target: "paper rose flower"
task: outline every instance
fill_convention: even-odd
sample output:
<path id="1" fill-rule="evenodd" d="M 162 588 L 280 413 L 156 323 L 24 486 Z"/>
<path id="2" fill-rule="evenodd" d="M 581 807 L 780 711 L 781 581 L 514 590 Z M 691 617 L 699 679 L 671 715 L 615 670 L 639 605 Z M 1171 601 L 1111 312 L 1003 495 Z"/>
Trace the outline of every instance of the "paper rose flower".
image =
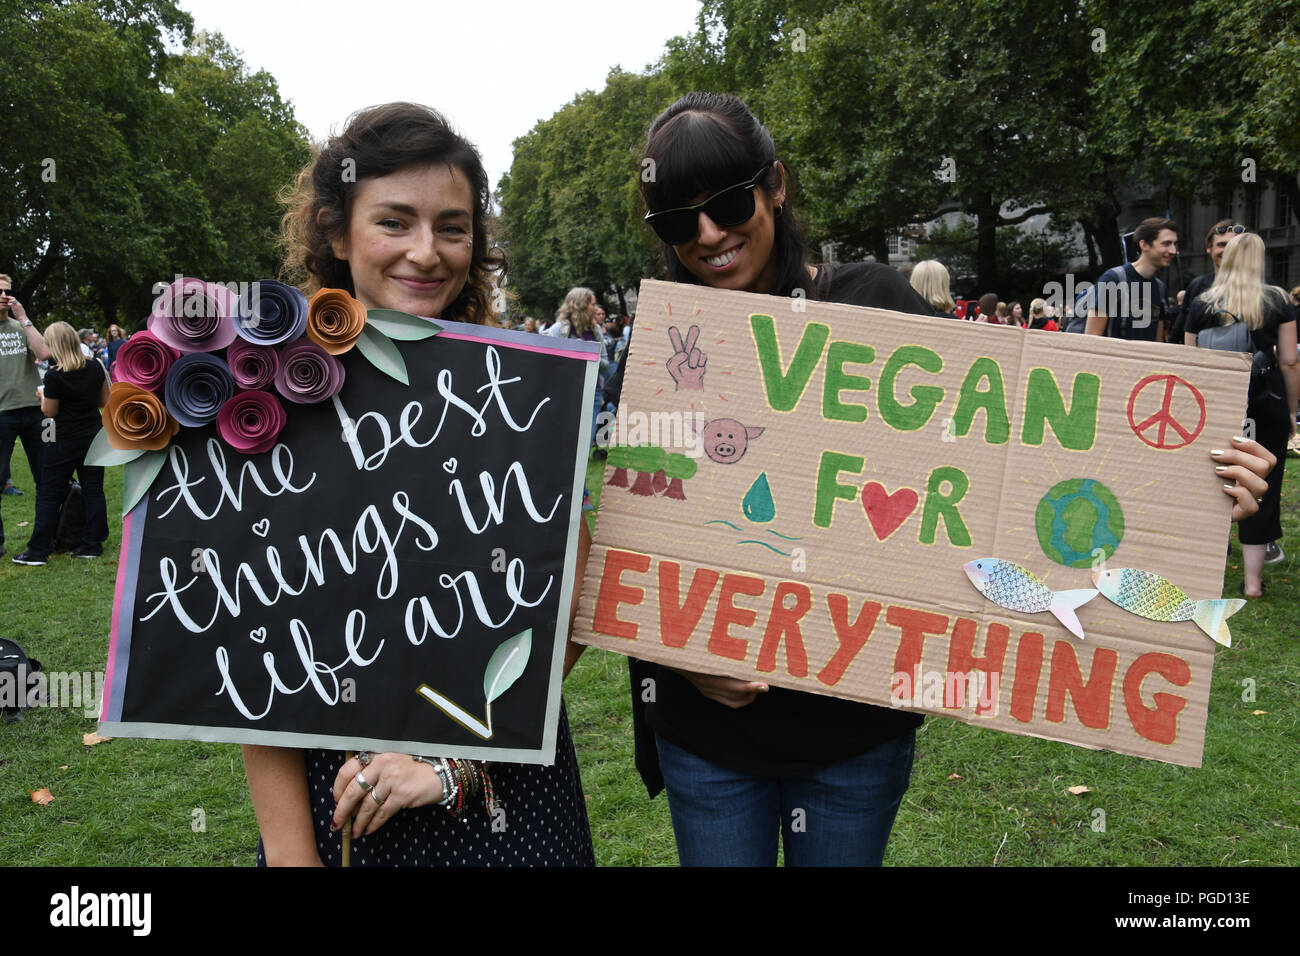
<path id="1" fill-rule="evenodd" d="M 323 288 L 317 291 L 310 300 L 305 334 L 307 338 L 332 355 L 340 355 L 351 349 L 365 328 L 367 311 L 364 305 L 343 290 Z"/>
<path id="2" fill-rule="evenodd" d="M 274 348 L 253 344 L 241 338 L 237 338 L 227 349 L 226 360 L 231 373 L 237 385 L 244 389 L 259 389 L 264 388 L 273 382 L 280 363 L 278 353 Z"/>
<path id="3" fill-rule="evenodd" d="M 218 433 L 223 440 L 238 451 L 248 454 L 257 454 L 268 450 L 274 446 L 276 439 L 286 422 L 286 414 L 282 405 L 276 397 L 265 391 L 245 391 L 236 395 L 223 405 L 217 415 L 216 424 Z"/>
<path id="4" fill-rule="evenodd" d="M 237 297 L 223 286 L 194 278 L 180 277 L 155 300 L 154 308 L 148 320 L 148 329 L 166 344 L 182 353 L 211 352 L 226 348 L 236 338 L 236 323 Z"/>
<path id="5" fill-rule="evenodd" d="M 344 369 L 340 361 L 310 341 L 301 340 L 281 348 L 280 353 L 280 367 L 275 378 L 275 385 L 280 394 L 288 400 L 301 404 L 314 404 L 330 398 L 341 389 L 345 376 Z"/>
<path id="6" fill-rule="evenodd" d="M 168 374 L 165 385 L 165 406 L 174 418 L 186 427 L 199 427 L 214 421 L 222 405 L 236 392 L 236 384 L 225 362 L 215 356 L 204 353 L 191 353 L 183 356 L 175 362 Z"/>
<path id="7" fill-rule="evenodd" d="M 307 321 L 308 305 L 306 297 L 297 289 L 274 280 L 257 280 L 240 298 L 238 304 L 239 317 L 236 326 L 236 334 L 246 341 L 265 346 L 271 346 L 293 341 L 301 337 Z"/>
<path id="8" fill-rule="evenodd" d="M 133 384 L 154 392 L 163 385 L 168 371 L 181 353 L 166 344 L 149 331 L 140 331 L 131 336 L 119 349 L 113 369 L 113 375 L 116 380 Z"/>
<path id="9" fill-rule="evenodd" d="M 155 451 L 165 449 L 179 430 L 179 424 L 168 412 L 161 399 L 150 391 L 133 384 L 119 381 L 111 386 L 109 400 L 102 412 L 102 421 L 109 445 L 118 450 L 142 450 Z"/>

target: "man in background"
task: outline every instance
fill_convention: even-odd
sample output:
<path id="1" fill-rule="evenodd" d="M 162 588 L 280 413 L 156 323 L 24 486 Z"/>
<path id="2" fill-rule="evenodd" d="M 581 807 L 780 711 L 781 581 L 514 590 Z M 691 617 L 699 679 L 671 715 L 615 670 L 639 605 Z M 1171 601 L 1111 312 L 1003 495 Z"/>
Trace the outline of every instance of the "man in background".
<path id="1" fill-rule="evenodd" d="M 1156 276 L 1157 271 L 1170 265 L 1177 254 L 1177 228 L 1170 219 L 1149 218 L 1142 221 L 1133 234 L 1140 253 L 1135 261 L 1104 271 L 1076 309 L 1086 308 L 1086 334 L 1134 340 L 1166 342 L 1168 330 L 1166 320 L 1167 294 L 1164 283 Z"/>
<path id="2" fill-rule="evenodd" d="M 21 441 L 34 481 L 38 486 L 45 447 L 42 442 L 43 418 L 36 390 L 42 383 L 36 363 L 50 358 L 50 353 L 41 334 L 28 317 L 24 307 L 12 294 L 12 278 L 0 273 L 0 486 L 8 484 L 11 457 L 16 441 Z M 0 515 L 0 557 L 6 553 L 3 520 Z"/>

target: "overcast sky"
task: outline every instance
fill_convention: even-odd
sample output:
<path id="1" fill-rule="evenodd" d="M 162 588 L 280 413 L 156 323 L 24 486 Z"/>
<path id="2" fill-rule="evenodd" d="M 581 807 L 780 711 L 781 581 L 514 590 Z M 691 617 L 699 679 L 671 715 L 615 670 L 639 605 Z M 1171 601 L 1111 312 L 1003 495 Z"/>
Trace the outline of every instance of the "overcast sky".
<path id="1" fill-rule="evenodd" d="M 693 31 L 699 0 L 654 0 L 653 4 L 628 0 L 492 0 L 458 4 L 423 0 L 182 0 L 178 4 L 194 17 L 196 29 L 221 32 L 252 70 L 265 69 L 276 78 L 281 95 L 292 102 L 298 120 L 319 140 L 359 108 L 397 100 L 419 101 L 439 109 L 481 150 L 493 187 L 512 162 L 511 142 L 585 90 L 601 90 L 610 67 L 638 73 L 662 54 L 666 39 Z"/>

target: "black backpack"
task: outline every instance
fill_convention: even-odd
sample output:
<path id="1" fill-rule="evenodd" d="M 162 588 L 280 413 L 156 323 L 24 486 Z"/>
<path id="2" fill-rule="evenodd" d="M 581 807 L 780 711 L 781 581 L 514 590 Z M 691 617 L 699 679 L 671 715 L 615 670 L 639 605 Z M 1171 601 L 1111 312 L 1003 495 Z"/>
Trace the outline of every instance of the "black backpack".
<path id="1" fill-rule="evenodd" d="M 28 704 L 31 686 L 37 682 L 36 674 L 43 669 L 40 662 L 29 658 L 17 643 L 0 637 L 0 716 L 6 721 L 20 720 Z"/>
<path id="2" fill-rule="evenodd" d="M 1252 363 L 1248 399 L 1249 404 L 1264 398 L 1284 399 L 1284 385 L 1275 373 L 1274 357 L 1271 352 L 1256 349 L 1249 328 L 1246 323 L 1229 312 L 1224 311 L 1219 315 L 1229 315 L 1233 320 L 1230 324 L 1210 326 L 1197 333 L 1196 347 L 1252 354 Z"/>

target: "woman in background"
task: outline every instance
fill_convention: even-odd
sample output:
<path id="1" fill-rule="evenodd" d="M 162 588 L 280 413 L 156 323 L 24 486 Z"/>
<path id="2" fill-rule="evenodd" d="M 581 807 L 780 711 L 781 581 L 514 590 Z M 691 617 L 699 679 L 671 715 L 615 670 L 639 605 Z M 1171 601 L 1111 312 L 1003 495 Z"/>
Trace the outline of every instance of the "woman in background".
<path id="1" fill-rule="evenodd" d="M 34 525 L 26 550 L 12 558 L 14 564 L 40 566 L 47 564 L 58 528 L 60 514 L 74 471 L 79 479 L 86 518 L 82 540 L 72 553 L 75 558 L 100 558 L 108 533 L 106 502 L 103 489 L 104 467 L 86 466 L 85 457 L 101 425 L 100 409 L 107 403 L 110 387 L 105 370 L 98 360 L 85 358 L 77 332 L 67 322 L 53 322 L 43 334 L 55 365 L 51 367 L 36 392 L 53 439 L 46 446 L 38 487 Z"/>
<path id="2" fill-rule="evenodd" d="M 954 308 L 955 304 L 950 291 L 950 279 L 948 271 L 944 265 L 936 260 L 928 260 L 918 263 L 913 269 L 909 283 L 927 303 L 939 313 L 956 318 Z"/>
<path id="3" fill-rule="evenodd" d="M 1247 419 L 1254 422 L 1256 439 L 1278 459 L 1271 473 L 1257 513 L 1239 523 L 1237 532 L 1243 549 L 1243 594 L 1250 599 L 1263 596 L 1262 570 L 1268 543 L 1281 539 L 1280 500 L 1288 439 L 1296 433 L 1297 402 L 1300 397 L 1300 365 L 1297 361 L 1296 311 L 1284 289 L 1264 284 L 1264 243 L 1258 235 L 1243 232 L 1228 242 L 1212 286 L 1191 304 L 1186 327 L 1185 344 L 1196 346 L 1198 334 L 1210 327 L 1244 322 L 1249 331 L 1249 342 L 1259 361 L 1281 366 L 1281 382 L 1273 375 L 1272 387 L 1254 388 L 1246 410 Z"/>

